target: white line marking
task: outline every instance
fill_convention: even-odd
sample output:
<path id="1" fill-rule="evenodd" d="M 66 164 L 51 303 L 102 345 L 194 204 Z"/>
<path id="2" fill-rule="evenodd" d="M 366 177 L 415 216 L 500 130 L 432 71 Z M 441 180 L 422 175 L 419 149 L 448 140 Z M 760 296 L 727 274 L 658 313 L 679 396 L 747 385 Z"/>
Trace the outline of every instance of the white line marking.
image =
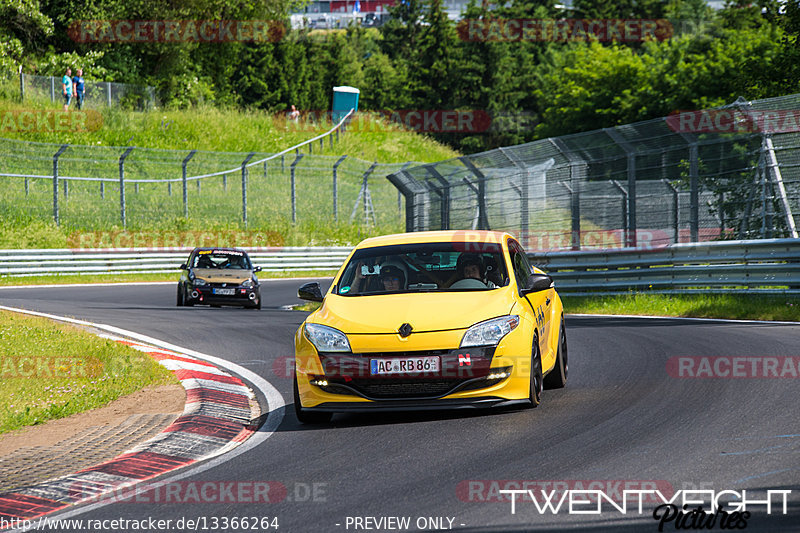
<path id="1" fill-rule="evenodd" d="M 89 326 L 152 344 L 158 347 L 174 351 L 202 359 L 227 369 L 248 381 L 265 396 L 269 410 L 266 420 L 259 430 L 252 436 L 232 450 L 195 466 L 187 466 L 176 474 L 159 481 L 166 483 L 179 480 L 217 467 L 258 446 L 271 436 L 283 420 L 285 403 L 281 394 L 276 388 L 262 377 L 247 369 L 224 359 L 177 346 L 151 337 L 108 325 L 95 323 L 0 305 L 0 309 L 43 317 L 65 322 Z M 50 515 L 66 519 L 101 508 L 115 502 L 105 502 L 101 501 L 68 511 L 61 514 L 57 512 Z"/>

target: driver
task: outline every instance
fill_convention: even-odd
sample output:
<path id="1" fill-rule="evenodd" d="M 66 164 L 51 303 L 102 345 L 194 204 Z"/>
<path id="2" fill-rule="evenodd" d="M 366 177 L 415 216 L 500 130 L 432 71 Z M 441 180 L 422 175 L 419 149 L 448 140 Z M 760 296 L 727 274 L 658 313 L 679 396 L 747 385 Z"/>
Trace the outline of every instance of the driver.
<path id="1" fill-rule="evenodd" d="M 457 260 L 457 271 L 460 279 L 475 279 L 483 282 L 482 274 L 483 270 L 483 263 L 480 256 L 478 254 L 470 253 L 462 253 Z"/>

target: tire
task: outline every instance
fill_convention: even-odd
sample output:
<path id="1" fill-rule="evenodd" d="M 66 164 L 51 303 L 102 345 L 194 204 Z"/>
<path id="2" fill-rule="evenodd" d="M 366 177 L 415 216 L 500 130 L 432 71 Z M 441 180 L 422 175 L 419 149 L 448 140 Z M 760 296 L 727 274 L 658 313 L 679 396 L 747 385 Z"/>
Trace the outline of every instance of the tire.
<path id="1" fill-rule="evenodd" d="M 531 408 L 536 408 L 541 402 L 541 394 L 543 387 L 542 371 L 541 358 L 538 340 L 538 336 L 534 336 L 531 359 L 531 375 L 529 381 L 529 399 Z"/>
<path id="2" fill-rule="evenodd" d="M 566 384 L 568 373 L 568 350 L 565 329 L 562 318 L 556 361 L 553 370 L 545 377 L 543 382 L 545 389 L 556 389 L 563 388 Z"/>
<path id="3" fill-rule="evenodd" d="M 177 298 L 176 305 L 179 307 L 185 306 L 185 297 L 182 285 L 180 282 L 177 287 Z"/>
<path id="4" fill-rule="evenodd" d="M 295 372 L 293 379 L 294 410 L 298 421 L 304 424 L 320 424 L 330 422 L 332 418 L 332 413 L 318 412 L 308 412 L 302 408 L 300 400 L 296 374 Z"/>

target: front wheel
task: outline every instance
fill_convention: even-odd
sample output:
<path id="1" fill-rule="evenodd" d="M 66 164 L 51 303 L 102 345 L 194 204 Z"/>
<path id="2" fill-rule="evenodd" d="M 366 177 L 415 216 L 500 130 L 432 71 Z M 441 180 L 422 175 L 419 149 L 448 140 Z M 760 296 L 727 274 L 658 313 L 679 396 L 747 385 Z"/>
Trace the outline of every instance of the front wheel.
<path id="1" fill-rule="evenodd" d="M 295 371 L 293 382 L 293 390 L 294 408 L 297 419 L 302 423 L 307 424 L 318 424 L 330 422 L 332 418 L 332 413 L 318 412 L 310 412 L 302 408 L 299 394 L 299 390 L 297 382 L 297 376 Z"/>
<path id="2" fill-rule="evenodd" d="M 557 355 L 554 368 L 544 379 L 544 389 L 554 389 L 563 388 L 566 384 L 568 373 L 568 353 L 565 329 L 562 318 L 558 347 L 557 350 Z"/>
<path id="3" fill-rule="evenodd" d="M 538 340 L 538 337 L 534 337 L 531 360 L 531 374 L 529 382 L 529 395 L 530 407 L 533 408 L 537 407 L 541 402 L 541 393 L 543 388 L 542 369 L 541 358 Z"/>
<path id="4" fill-rule="evenodd" d="M 184 302 L 185 297 L 184 292 L 182 285 L 182 284 L 179 283 L 177 287 L 177 298 L 176 305 L 179 307 L 185 306 L 185 300 Z"/>

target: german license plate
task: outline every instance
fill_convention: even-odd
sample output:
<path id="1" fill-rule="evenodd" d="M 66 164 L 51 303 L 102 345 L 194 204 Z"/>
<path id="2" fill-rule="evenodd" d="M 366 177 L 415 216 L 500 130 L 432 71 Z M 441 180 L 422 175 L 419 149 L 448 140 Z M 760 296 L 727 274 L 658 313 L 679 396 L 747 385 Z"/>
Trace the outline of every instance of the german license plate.
<path id="1" fill-rule="evenodd" d="M 398 374 L 411 374 L 433 372 L 438 372 L 440 365 L 439 357 L 435 356 L 429 356 L 425 357 L 388 358 L 384 359 L 371 359 L 371 375 Z"/>
<path id="2" fill-rule="evenodd" d="M 215 288 L 217 289 L 213 289 L 213 294 L 217 295 L 226 296 L 230 296 L 235 295 L 235 289 L 231 288 Z"/>

